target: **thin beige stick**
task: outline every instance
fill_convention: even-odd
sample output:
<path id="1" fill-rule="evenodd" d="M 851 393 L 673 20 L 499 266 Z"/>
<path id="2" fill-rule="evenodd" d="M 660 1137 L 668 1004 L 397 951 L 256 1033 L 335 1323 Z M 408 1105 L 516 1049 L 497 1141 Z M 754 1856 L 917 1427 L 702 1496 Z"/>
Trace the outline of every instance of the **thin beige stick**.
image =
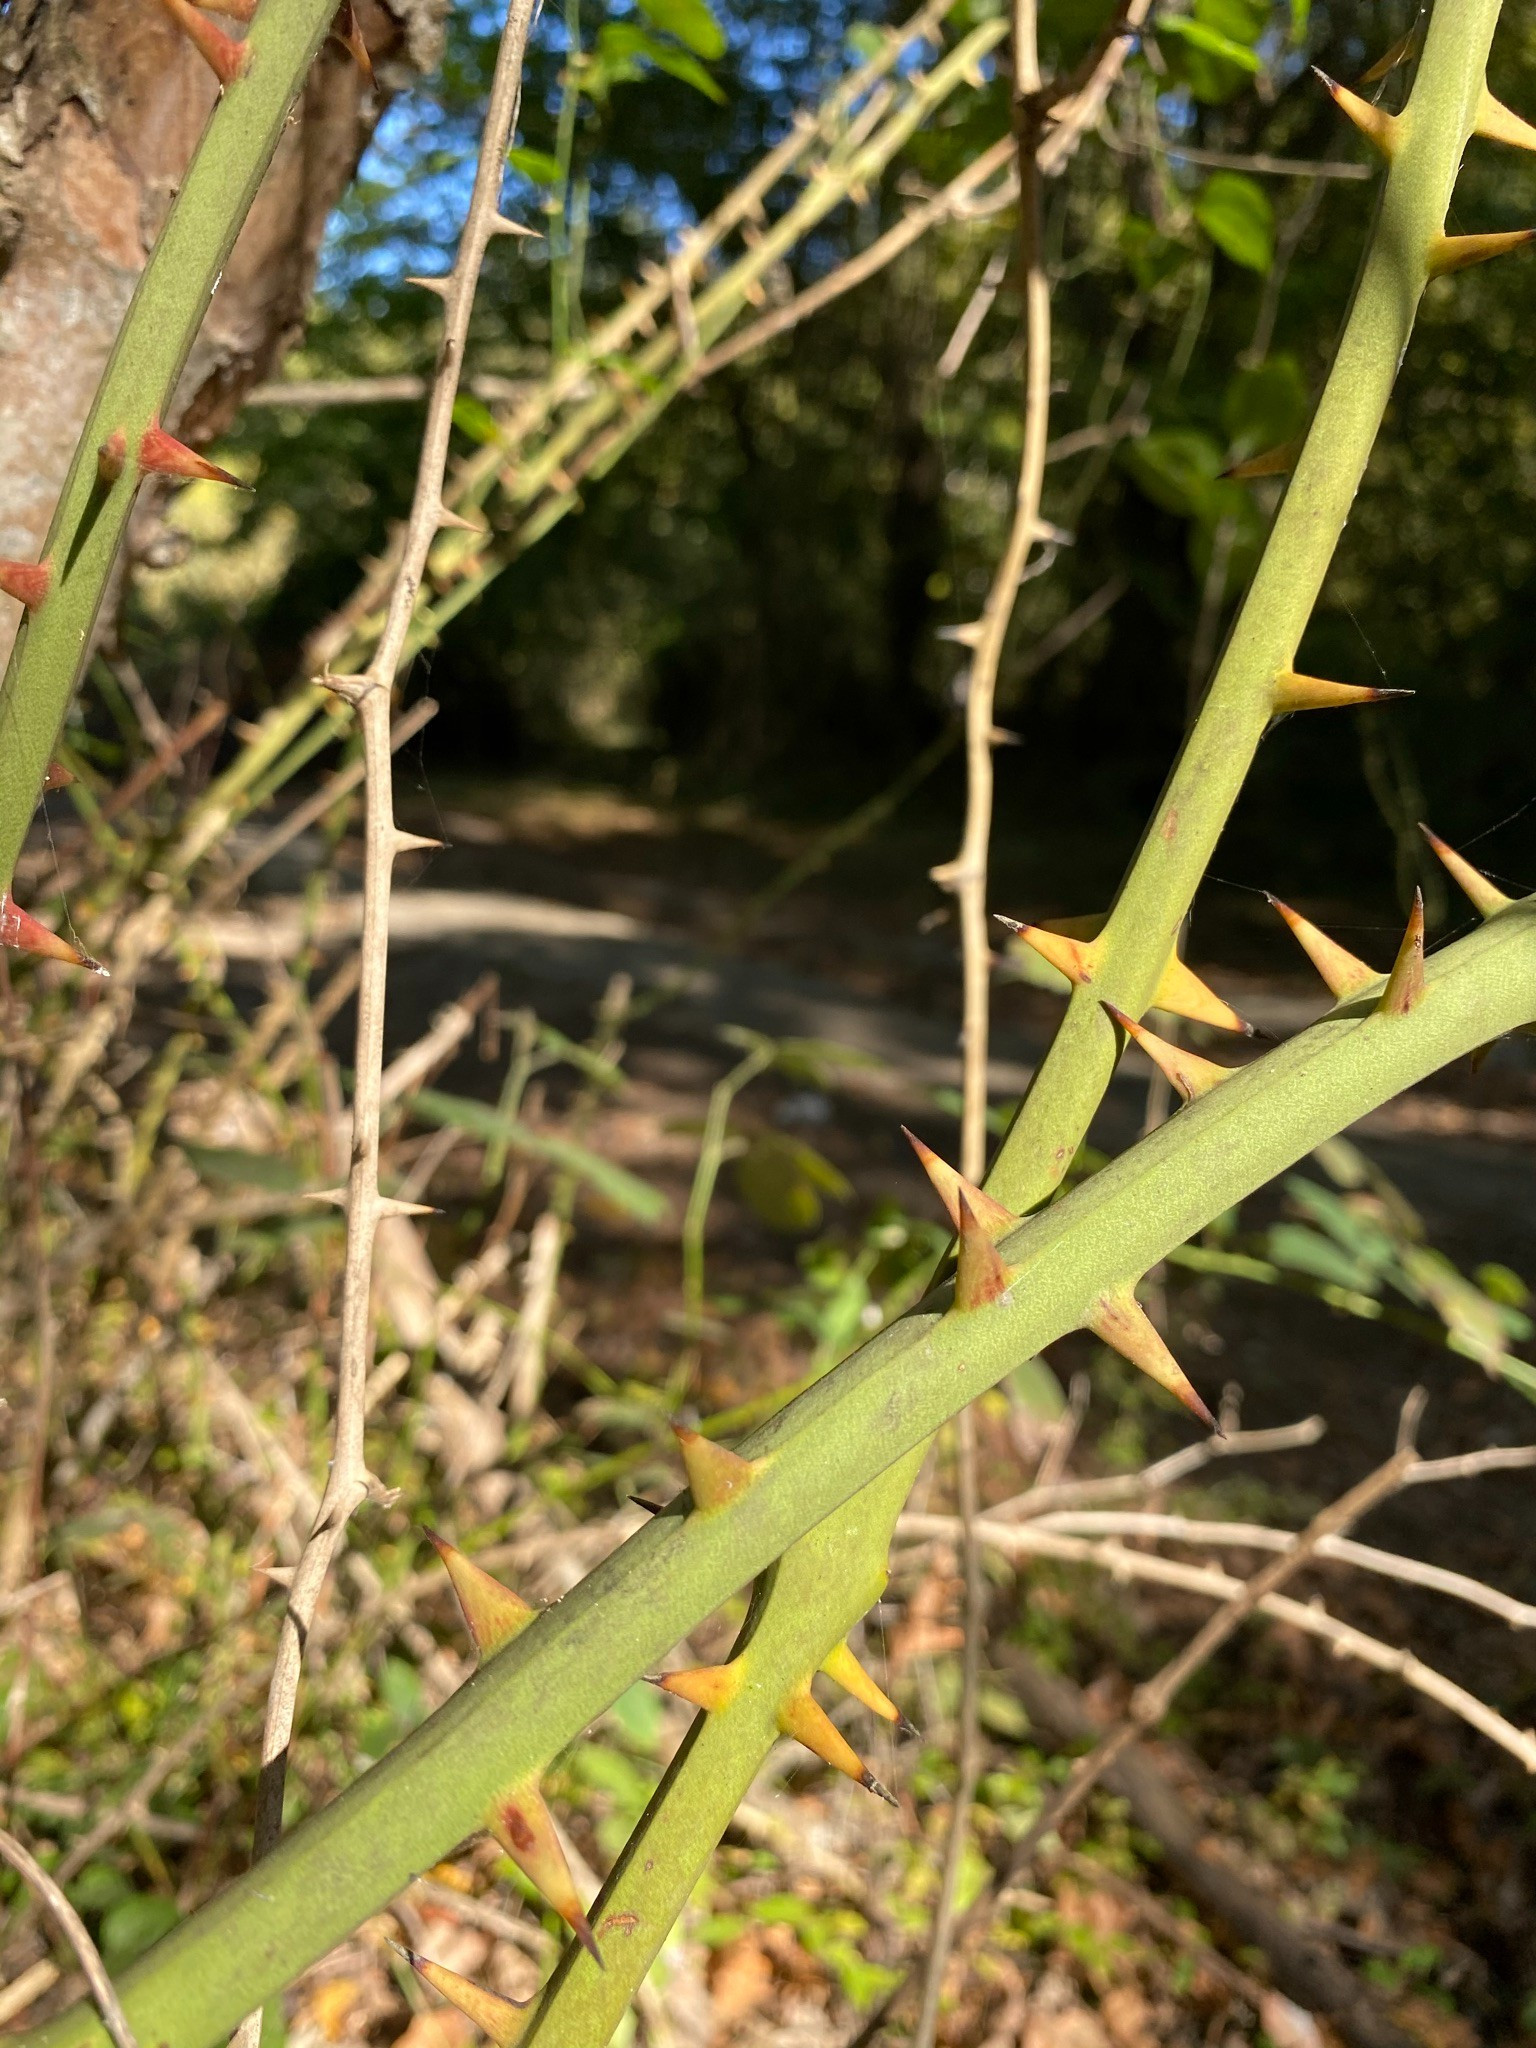
<path id="1" fill-rule="evenodd" d="M 0 2027 L 5 2027 L 59 1981 L 60 1972 L 50 1958 L 41 1958 L 0 1989 Z"/>
<path id="2" fill-rule="evenodd" d="M 362 729 L 367 801 L 351 1167 L 346 1197 L 347 1230 L 332 1461 L 319 1512 L 293 1575 L 275 1662 L 263 1733 L 253 1856 L 259 1861 L 281 1833 L 284 1786 L 303 1649 L 312 1629 L 324 1582 L 348 1520 L 369 1489 L 363 1451 L 366 1390 L 371 1348 L 370 1307 L 373 1246 L 378 1222 L 397 1208 L 379 1193 L 378 1170 L 389 905 L 393 862 L 415 842 L 394 824 L 391 781 L 391 690 L 430 546 L 444 522 L 442 489 L 465 341 L 483 257 L 493 235 L 508 230 L 498 211 L 506 156 L 520 101 L 523 59 L 537 0 L 509 0 L 488 105 L 468 213 L 452 270 L 443 284 L 444 325 L 412 501 L 383 635 L 365 675 L 330 681 L 356 708 Z M 235 2036 L 237 2048 L 257 2048 L 263 2027 L 260 2009 L 245 2018 Z"/>
<path id="3" fill-rule="evenodd" d="M 89 1817 L 94 1805 L 84 1795 L 60 1793 L 11 1786 L 6 1788 L 4 1798 L 6 1806 L 50 1820 L 79 1822 Z M 134 1825 L 152 1840 L 181 1844 L 196 1842 L 203 1834 L 202 1824 L 146 1812 L 134 1817 Z"/>
<path id="4" fill-rule="evenodd" d="M 42 1515 L 57 1362 L 56 1335 L 52 1296 L 53 1281 L 43 1215 L 40 1165 L 30 1133 L 25 1140 L 25 1168 L 28 1184 L 29 1227 L 33 1243 L 34 1319 L 36 1374 L 25 1456 L 14 1478 L 0 1535 L 0 1594 L 13 1594 L 31 1574 Z"/>
<path id="5" fill-rule="evenodd" d="M 54 1875 L 59 1885 L 67 1885 L 101 1849 L 129 1829 L 142 1826 L 149 1817 L 148 1801 L 195 1752 L 206 1738 L 210 1717 L 200 1717 L 175 1742 L 158 1751 L 127 1795 L 104 1813 L 71 1847 L 56 1867 Z"/>
<path id="6" fill-rule="evenodd" d="M 504 1396 L 512 1419 L 526 1421 L 536 1413 L 543 1388 L 546 1339 L 556 1301 L 560 1263 L 567 1225 L 557 1208 L 546 1208 L 532 1226 L 523 1274 L 522 1304 L 518 1321 L 484 1396 L 484 1406 L 495 1406 Z"/>
<path id="7" fill-rule="evenodd" d="M 463 994 L 443 1006 L 435 1014 L 426 1033 L 395 1057 L 381 1075 L 379 1087 L 381 1108 L 413 1095 L 449 1060 L 470 1033 L 482 1011 L 496 996 L 500 980 L 494 970 L 486 971 Z"/>
<path id="8" fill-rule="evenodd" d="M 1403 1406 L 1398 1445 L 1391 1457 L 1343 1496 L 1320 1511 L 1291 1548 L 1244 1582 L 1239 1590 L 1156 1675 L 1136 1688 L 1124 1717 L 1089 1753 L 1078 1760 L 1058 1792 L 1047 1802 L 1013 1850 L 1005 1883 L 1024 1876 L 1041 1841 L 1056 1832 L 1092 1789 L 1145 1732 L 1161 1721 L 1184 1684 L 1217 1652 L 1248 1617 L 1306 1563 L 1324 1538 L 1341 1534 L 1401 1486 L 1407 1474 L 1419 1460 L 1412 1438 L 1427 1397 L 1416 1387 Z"/>
<path id="9" fill-rule="evenodd" d="M 1225 1438 L 1212 1437 L 1196 1442 L 1135 1473 L 1086 1480 L 1058 1481 L 1041 1479 L 1033 1488 L 988 1510 L 987 1522 L 994 1526 L 1065 1508 L 1143 1497 L 1172 1487 L 1216 1460 L 1310 1447 L 1326 1433 L 1326 1423 L 1315 1415 L 1293 1424 L 1253 1431 L 1230 1431 Z"/>
<path id="10" fill-rule="evenodd" d="M 1260 1600 L 1258 1612 L 1328 1643 L 1336 1655 L 1349 1658 L 1394 1677 L 1459 1718 L 1516 1758 L 1527 1771 L 1536 1772 L 1536 1731 L 1522 1731 L 1486 1703 L 1403 1648 L 1386 1643 L 1330 1615 L 1321 1603 L 1273 1593 Z M 1152 1553 L 1128 1549 L 1115 1539 L 1096 1540 L 1040 1529 L 1035 1523 L 1012 1527 L 991 1526 L 984 1518 L 977 1522 L 978 1535 L 988 1546 L 1013 1559 L 1033 1556 L 1105 1570 L 1117 1581 L 1150 1583 L 1226 1602 L 1241 1594 L 1246 1582 L 1212 1566 L 1190 1565 Z M 953 1541 L 959 1530 L 956 1517 L 904 1516 L 897 1534 Z"/>
<path id="11" fill-rule="evenodd" d="M 1198 1520 L 1177 1515 L 1123 1510 L 1067 1511 L 1044 1515 L 1031 1525 L 1060 1533 L 1097 1536 L 1114 1536 L 1283 1552 L 1297 1541 L 1295 1533 L 1261 1524 Z M 1340 1537 L 1325 1539 L 1316 1547 L 1317 1558 L 1350 1565 L 1381 1577 L 1441 1593 L 1487 1611 L 1517 1629 L 1536 1627 L 1536 1607 L 1456 1571 Z"/>
<path id="12" fill-rule="evenodd" d="M 37 1862 L 15 1837 L 0 1827 L 0 1856 L 39 1898 L 78 1959 L 105 2026 L 117 2048 L 137 2048 L 137 2043 L 94 1943 L 79 1916 L 56 1881 Z"/>

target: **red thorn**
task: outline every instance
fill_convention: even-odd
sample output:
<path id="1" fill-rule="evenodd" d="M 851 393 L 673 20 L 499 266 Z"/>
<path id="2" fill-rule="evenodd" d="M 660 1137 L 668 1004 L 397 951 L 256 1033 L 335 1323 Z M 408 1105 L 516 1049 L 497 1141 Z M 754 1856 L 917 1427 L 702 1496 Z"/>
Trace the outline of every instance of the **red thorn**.
<path id="1" fill-rule="evenodd" d="M 214 72 L 223 88 L 231 86 L 248 69 L 251 54 L 246 44 L 231 37 L 187 0 L 161 0 L 161 4 L 175 26 L 181 30 Z"/>
<path id="2" fill-rule="evenodd" d="M 182 479 L 220 482 L 238 489 L 248 488 L 239 478 L 209 461 L 164 431 L 156 417 L 147 427 L 139 443 L 138 466 L 142 474 L 156 474 Z"/>
<path id="3" fill-rule="evenodd" d="M 359 26 L 353 0 L 344 0 L 331 32 L 354 59 L 367 85 L 371 87 L 374 83 L 374 75 L 370 57 Z"/>
<path id="4" fill-rule="evenodd" d="M 0 591 L 13 598 L 30 610 L 40 606 L 48 594 L 52 578 L 51 564 L 47 562 L 29 563 L 0 558 Z"/>
<path id="5" fill-rule="evenodd" d="M 53 959 L 105 977 L 108 971 L 103 965 L 15 904 L 8 894 L 0 894 L 0 946 L 39 957 Z"/>

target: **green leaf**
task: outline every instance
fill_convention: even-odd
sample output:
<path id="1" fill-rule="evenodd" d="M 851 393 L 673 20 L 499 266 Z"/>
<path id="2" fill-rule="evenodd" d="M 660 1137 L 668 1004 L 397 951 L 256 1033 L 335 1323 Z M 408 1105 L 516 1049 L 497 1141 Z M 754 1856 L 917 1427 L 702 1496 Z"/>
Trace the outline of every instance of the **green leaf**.
<path id="1" fill-rule="evenodd" d="M 1273 355 L 1260 365 L 1238 370 L 1223 396 L 1222 417 L 1235 456 L 1239 459 L 1295 440 L 1304 429 L 1309 411 L 1309 395 L 1297 361 L 1289 355 Z"/>
<path id="2" fill-rule="evenodd" d="M 558 158 L 547 152 L 523 146 L 514 146 L 506 153 L 509 167 L 521 173 L 538 185 L 557 186 L 563 182 L 563 172 Z"/>
<path id="3" fill-rule="evenodd" d="M 672 36 L 697 57 L 713 61 L 725 54 L 726 38 L 706 0 L 638 0 L 640 10 L 652 27 Z"/>
<path id="4" fill-rule="evenodd" d="M 708 97 L 723 105 L 726 96 L 696 58 L 657 38 L 644 29 L 630 23 L 613 23 L 604 27 L 598 38 L 599 54 L 610 84 L 632 81 L 641 75 L 640 65 L 648 63 L 688 84 Z"/>
<path id="5" fill-rule="evenodd" d="M 544 1161 L 575 1176 L 597 1194 L 639 1222 L 653 1225 L 665 1219 L 671 1209 L 665 1197 L 656 1189 L 618 1165 L 565 1138 L 535 1130 L 513 1118 L 504 1117 L 488 1104 L 434 1090 L 421 1090 L 411 1097 L 411 1113 L 424 1121 L 461 1130 L 488 1141 L 500 1140 L 513 1150 Z"/>
<path id="6" fill-rule="evenodd" d="M 1164 509 L 1187 517 L 1200 515 L 1224 464 L 1224 452 L 1212 436 L 1194 428 L 1156 429 L 1128 447 L 1121 460 L 1145 495 Z"/>
<path id="7" fill-rule="evenodd" d="M 1259 41 L 1268 23 L 1269 15 L 1268 0 L 1194 0 L 1193 17 L 1197 23 L 1249 49 Z"/>
<path id="8" fill-rule="evenodd" d="M 1256 53 L 1237 40 L 1202 21 L 1180 16 L 1166 18 L 1156 25 L 1159 36 L 1166 39 L 1162 51 L 1173 77 L 1186 83 L 1197 100 L 1217 106 L 1233 98 L 1260 67 Z"/>
<path id="9" fill-rule="evenodd" d="M 257 1187 L 276 1193 L 300 1192 L 311 1177 L 301 1164 L 287 1155 L 265 1154 L 238 1148 L 216 1148 L 183 1141 L 180 1148 L 201 1179 L 216 1185 Z"/>
<path id="10" fill-rule="evenodd" d="M 1195 219 L 1216 246 L 1238 264 L 1262 274 L 1272 264 L 1274 247 L 1274 221 L 1271 203 L 1257 180 L 1240 173 L 1217 171 L 1209 179 L 1195 202 Z"/>
<path id="11" fill-rule="evenodd" d="M 814 1231 L 822 1221 L 824 1196 L 839 1201 L 849 1198 L 853 1189 L 837 1168 L 807 1143 L 780 1132 L 765 1132 L 755 1137 L 734 1167 L 738 1192 L 755 1214 L 772 1229 L 789 1235 Z"/>
<path id="12" fill-rule="evenodd" d="M 726 102 L 726 94 L 695 57 L 664 45 L 658 45 L 647 54 L 658 69 L 680 80 L 714 102 L 723 106 Z"/>
<path id="13" fill-rule="evenodd" d="M 1139 289 L 1148 295 L 1188 261 L 1191 253 L 1188 247 L 1160 232 L 1151 221 L 1133 214 L 1126 217 L 1120 229 L 1119 245 Z"/>
<path id="14" fill-rule="evenodd" d="M 498 439 L 500 430 L 494 416 L 483 402 L 466 393 L 460 393 L 455 400 L 452 417 L 455 426 L 480 445 L 488 445 Z"/>
<path id="15" fill-rule="evenodd" d="M 1257 53 L 1250 47 L 1205 22 L 1190 17 L 1176 16 L 1162 18 L 1156 25 L 1159 36 L 1171 36 L 1188 48 L 1219 59 L 1249 74 L 1257 73 L 1261 65 Z"/>

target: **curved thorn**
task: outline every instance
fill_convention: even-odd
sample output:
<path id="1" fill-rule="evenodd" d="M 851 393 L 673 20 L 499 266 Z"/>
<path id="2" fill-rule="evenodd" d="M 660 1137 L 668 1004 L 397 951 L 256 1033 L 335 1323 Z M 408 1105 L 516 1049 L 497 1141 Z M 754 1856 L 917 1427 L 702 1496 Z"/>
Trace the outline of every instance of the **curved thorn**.
<path id="1" fill-rule="evenodd" d="M 0 591 L 16 600 L 29 610 L 38 608 L 48 595 L 52 578 L 51 564 L 47 561 L 32 564 L 0 557 Z"/>
<path id="2" fill-rule="evenodd" d="M 1496 99 L 1485 85 L 1473 132 L 1481 137 L 1530 151 L 1536 151 L 1536 129 Z"/>
<path id="3" fill-rule="evenodd" d="M 903 1124 L 900 1129 L 913 1149 L 956 1230 L 960 1226 L 959 1199 L 963 1193 L 974 1218 L 993 1240 L 1018 1226 L 1021 1218 L 983 1190 L 975 1187 Z"/>
<path id="4" fill-rule="evenodd" d="M 1365 686 L 1353 686 L 1298 673 L 1292 670 L 1283 670 L 1275 678 L 1272 695 L 1272 715 L 1277 717 L 1303 711 L 1361 707 L 1414 695 L 1411 690 Z"/>
<path id="5" fill-rule="evenodd" d="M 1514 901 L 1421 821 L 1419 830 L 1437 857 L 1456 881 L 1482 917 L 1491 917 Z"/>
<path id="6" fill-rule="evenodd" d="M 14 902 L 8 893 L 0 893 L 0 947 L 81 968 L 104 978 L 108 977 L 108 969 L 69 940 L 49 928 Z"/>
<path id="7" fill-rule="evenodd" d="M 1377 1005 L 1378 1013 L 1384 1015 L 1406 1015 L 1422 1000 L 1426 989 L 1424 967 L 1425 924 L 1422 892 L 1416 888 L 1408 923 L 1386 986 Z"/>
<path id="8" fill-rule="evenodd" d="M 1400 129 L 1395 117 L 1335 81 L 1315 65 L 1314 74 L 1339 108 L 1353 124 L 1382 155 L 1390 159 L 1397 148 L 1400 138 Z"/>
<path id="9" fill-rule="evenodd" d="M 530 1626 L 539 1611 L 431 1529 L 424 1528 L 422 1533 L 433 1546 L 446 1569 L 480 1659 L 487 1658 Z"/>
<path id="10" fill-rule="evenodd" d="M 1219 1424 L 1193 1386 L 1135 1296 L 1130 1286 L 1108 1292 L 1098 1303 L 1085 1324 L 1092 1333 L 1169 1392 L 1216 1434 L 1222 1434 Z"/>
<path id="11" fill-rule="evenodd" d="M 1528 245 L 1536 236 L 1536 227 L 1510 231 L 1450 236 L 1438 235 L 1432 239 L 1426 256 L 1428 275 L 1435 278 L 1479 264 Z"/>
<path id="12" fill-rule="evenodd" d="M 782 1733 L 800 1742 L 825 1762 L 893 1806 L 898 1804 L 894 1797 L 869 1770 L 838 1730 L 811 1693 L 808 1681 L 804 1681 L 792 1691 L 779 1710 L 776 1721 Z"/>
<path id="13" fill-rule="evenodd" d="M 1108 1002 L 1102 1005 L 1113 1020 L 1144 1052 L 1186 1102 L 1196 1100 L 1230 1077 L 1234 1070 L 1205 1059 L 1160 1037 Z"/>
<path id="14" fill-rule="evenodd" d="M 756 1476 L 758 1465 L 695 1431 L 674 1424 L 673 1433 L 678 1443 L 696 1510 L 711 1510 L 725 1506 L 748 1488 Z"/>
<path id="15" fill-rule="evenodd" d="M 535 1774 L 495 1798 L 485 1827 L 571 1929 L 601 1968 L 602 1960 L 572 1878 L 568 1862 Z"/>
<path id="16" fill-rule="evenodd" d="M 1348 999 L 1379 979 L 1378 972 L 1349 952 L 1280 899 L 1266 892 L 1267 900 L 1287 924 L 1336 1000 Z"/>
<path id="17" fill-rule="evenodd" d="M 958 1227 L 958 1244 L 953 1303 L 954 1311 L 965 1313 L 988 1306 L 1005 1296 L 1009 1282 L 1009 1268 L 990 1237 L 975 1216 L 964 1191 L 957 1191 Z"/>
<path id="18" fill-rule="evenodd" d="M 476 1984 L 468 1978 L 428 1959 L 403 1944 L 391 1942 L 391 1946 L 428 1985 L 464 2014 L 500 2048 L 513 2048 L 527 2026 L 526 2015 L 533 2002 L 508 1999 Z"/>

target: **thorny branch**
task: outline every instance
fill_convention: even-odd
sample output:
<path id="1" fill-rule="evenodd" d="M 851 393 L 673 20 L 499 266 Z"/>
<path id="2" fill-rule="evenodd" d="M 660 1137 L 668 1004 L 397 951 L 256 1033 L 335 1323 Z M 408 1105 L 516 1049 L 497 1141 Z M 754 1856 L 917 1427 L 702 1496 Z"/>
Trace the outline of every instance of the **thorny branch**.
<path id="1" fill-rule="evenodd" d="M 344 1202 L 347 1225 L 332 1461 L 319 1512 L 294 1571 L 268 1698 L 253 1854 L 259 1860 L 281 1833 L 284 1786 L 301 1662 L 329 1567 L 349 1519 L 369 1489 L 364 1447 L 373 1246 L 378 1223 L 398 1206 L 380 1196 L 378 1174 L 389 903 L 394 859 L 419 841 L 397 829 L 392 811 L 391 689 L 430 546 L 445 521 L 442 494 L 453 412 L 474 296 L 486 249 L 494 235 L 519 231 L 498 212 L 506 157 L 520 102 L 523 59 L 538 0 L 509 0 L 481 141 L 472 196 L 454 265 L 446 278 L 435 282 L 445 301 L 444 324 L 413 496 L 383 634 L 366 674 L 326 680 L 355 706 L 362 728 L 366 794 L 365 857 L 351 1169 Z M 259 2010 L 247 2016 L 236 2036 L 237 2048 L 258 2048 L 263 2018 Z"/>

